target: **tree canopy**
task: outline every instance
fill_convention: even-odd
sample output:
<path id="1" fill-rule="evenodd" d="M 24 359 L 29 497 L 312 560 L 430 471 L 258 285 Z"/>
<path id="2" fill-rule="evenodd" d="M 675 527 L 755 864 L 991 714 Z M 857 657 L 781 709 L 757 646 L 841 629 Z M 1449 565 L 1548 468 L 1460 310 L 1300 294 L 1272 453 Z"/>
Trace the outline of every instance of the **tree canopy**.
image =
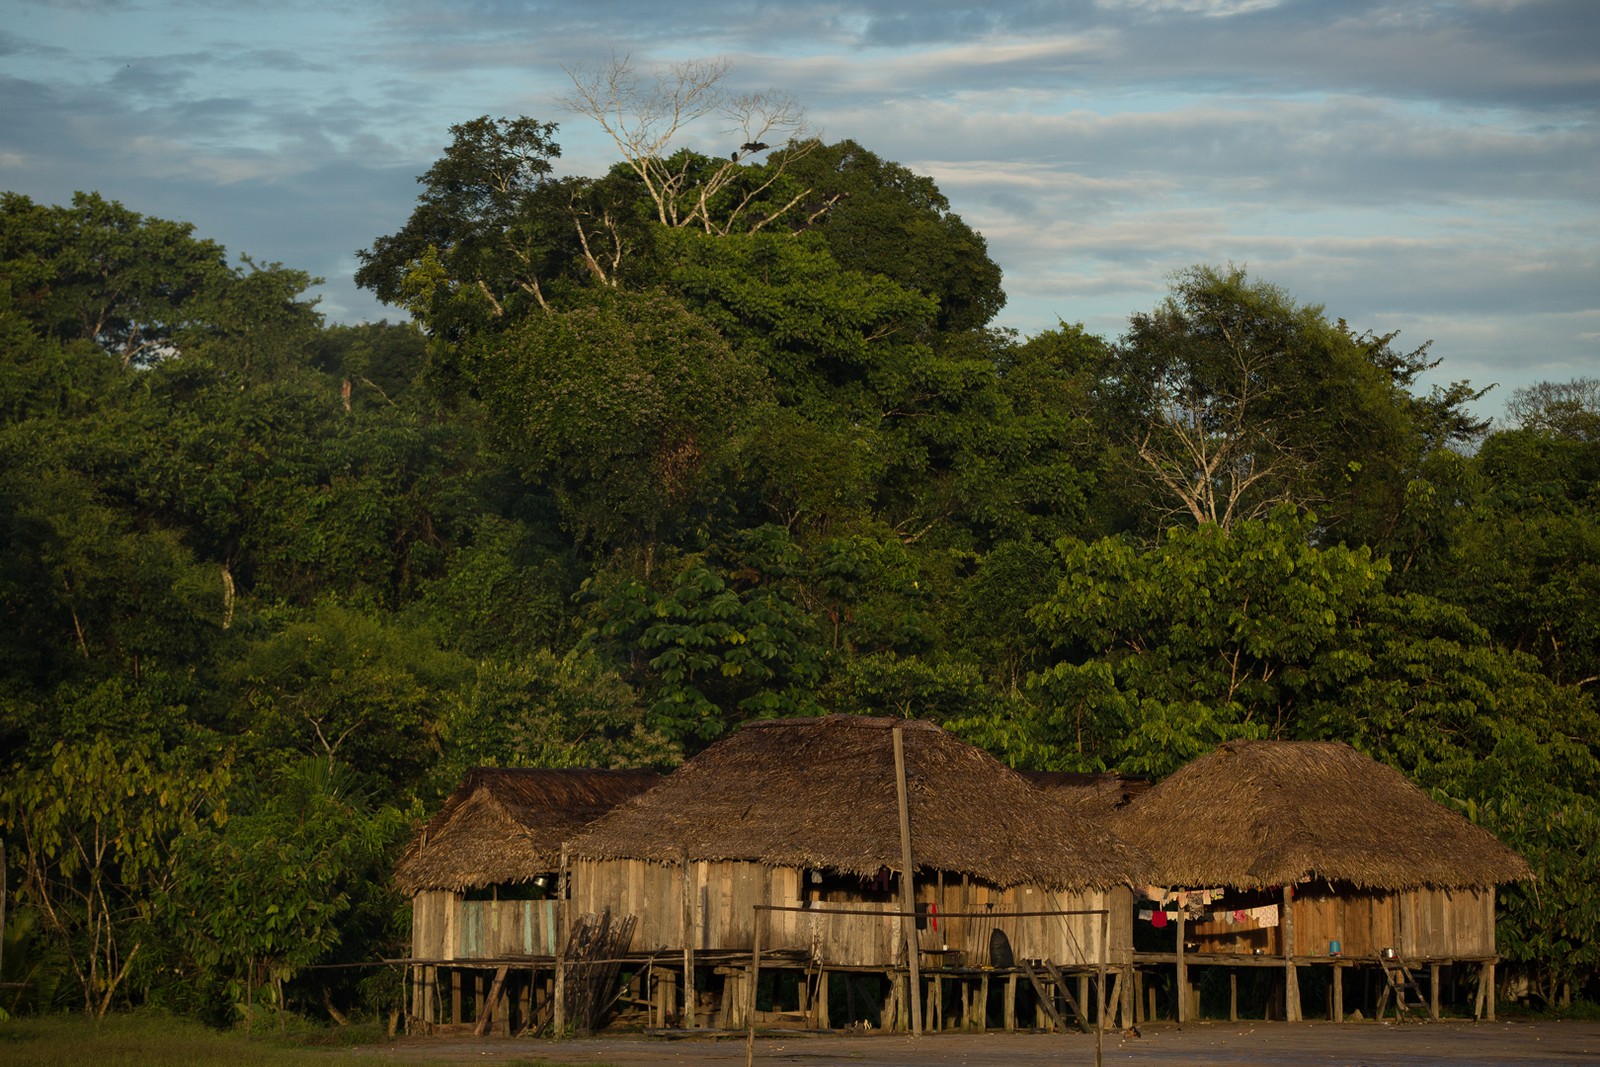
<path id="1" fill-rule="evenodd" d="M 410 214 L 361 252 L 357 280 L 412 321 L 330 326 L 318 315 L 303 272 L 229 256 L 185 223 L 145 217 L 91 193 L 54 207 L 7 193 L 0 204 L 0 813 L 17 905 L 55 971 L 7 1009 L 155 1004 L 227 1021 L 243 985 L 266 978 L 266 1000 L 345 1012 L 393 994 L 317 964 L 395 957 L 404 923 L 386 872 L 400 844 L 471 766 L 671 766 L 747 720 L 772 715 L 860 712 L 932 718 L 1021 767 L 1160 775 L 1232 737 L 1340 738 L 1389 763 L 1528 853 L 1540 887 L 1503 894 L 1501 950 L 1537 970 L 1551 1000 L 1596 976 L 1597 861 L 1600 528 L 1594 382 L 1548 383 L 1516 394 L 1504 429 L 1473 417 L 1471 384 L 1417 391 L 1444 354 L 1342 320 L 1238 266 L 1193 266 L 1115 338 L 1066 322 L 1027 338 L 994 325 L 1005 300 L 998 265 L 932 180 L 850 141 L 824 143 L 782 95 L 727 96 L 717 65 L 687 65 L 657 84 L 624 63 L 577 82 L 581 115 L 605 114 L 620 157 L 604 175 L 559 176 L 555 123 L 485 116 L 455 125 Z M 661 101 L 747 123 L 724 155 L 692 152 Z"/>

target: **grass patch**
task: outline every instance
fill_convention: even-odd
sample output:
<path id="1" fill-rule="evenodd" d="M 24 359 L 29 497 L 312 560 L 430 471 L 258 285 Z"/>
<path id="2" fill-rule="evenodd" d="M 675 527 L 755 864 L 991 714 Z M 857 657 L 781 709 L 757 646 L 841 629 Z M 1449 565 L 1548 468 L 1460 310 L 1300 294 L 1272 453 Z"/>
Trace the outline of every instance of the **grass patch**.
<path id="1" fill-rule="evenodd" d="M 114 1015 L 97 1022 L 75 1015 L 17 1018 L 0 1022 L 0 1067 L 216 1067 L 381 1067 L 387 1060 L 380 1054 L 355 1049 L 385 1041 L 383 1029 L 373 1022 L 342 1027 L 321 1026 L 299 1020 L 288 1025 L 286 1034 L 258 1023 L 253 1038 L 247 1038 L 242 1030 L 218 1031 L 194 1020 L 153 1012 Z M 547 1067 L 546 1061 L 533 1057 L 502 1062 L 505 1067 Z M 406 1067 L 430 1067 L 426 1062 L 406 1059 Z M 441 1059 L 434 1067 L 453 1062 Z"/>
<path id="2" fill-rule="evenodd" d="M 282 1037 L 274 1030 L 264 1034 L 259 1026 L 252 1040 L 241 1031 L 222 1032 L 190 1019 L 149 1012 L 110 1016 L 97 1022 L 74 1015 L 16 1018 L 0 1023 L 0 1067 L 79 1067 L 168 1067 L 179 1064 L 201 1067 L 298 1067 L 302 1065 L 377 1064 L 383 1060 L 349 1053 L 350 1045 L 382 1041 L 383 1033 L 376 1025 L 346 1028 L 360 1033 L 335 1035 L 330 1028 L 311 1028 L 301 1024 Z"/>

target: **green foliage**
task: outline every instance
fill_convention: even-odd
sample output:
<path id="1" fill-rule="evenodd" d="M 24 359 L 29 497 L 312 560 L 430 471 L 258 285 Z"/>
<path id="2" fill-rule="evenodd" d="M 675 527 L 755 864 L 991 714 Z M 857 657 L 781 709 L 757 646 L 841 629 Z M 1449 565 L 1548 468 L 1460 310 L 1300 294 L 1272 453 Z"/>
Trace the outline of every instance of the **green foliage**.
<path id="1" fill-rule="evenodd" d="M 953 332 L 983 328 L 1005 305 L 1000 268 L 988 257 L 985 239 L 961 220 L 932 179 L 875 155 L 851 139 L 829 145 L 817 144 L 785 161 L 787 184 L 811 190 L 797 214 L 802 218 L 817 216 L 816 224 L 834 258 L 846 269 L 881 276 L 938 300 L 937 329 Z"/>
<path id="2" fill-rule="evenodd" d="M 474 357 L 476 376 L 503 440 L 526 478 L 549 485 L 576 537 L 604 545 L 655 544 L 713 497 L 718 479 L 735 457 L 751 408 L 766 399 L 766 385 L 760 370 L 734 351 L 711 327 L 670 298 L 656 293 L 617 293 L 565 312 L 533 316 L 484 344 Z"/>
<path id="3" fill-rule="evenodd" d="M 350 766 L 316 755 L 282 767 L 269 778 L 235 792 L 232 817 L 208 833 L 187 835 L 172 891 L 157 902 L 171 938 L 172 965 L 211 987 L 200 990 L 242 1010 L 247 999 L 259 999 L 283 1009 L 286 984 L 308 965 L 340 959 L 358 963 L 393 949 L 400 903 L 388 876 L 392 856 L 411 831 L 409 813 L 378 805 Z M 191 1000 L 181 1007 L 205 1009 Z M 246 983 L 262 987 L 253 994 Z"/>
<path id="4" fill-rule="evenodd" d="M 1132 315 L 1128 334 L 1113 351 L 1103 379 L 1107 431 L 1119 438 L 1172 509 L 1198 522 L 1230 523 L 1264 515 L 1279 500 L 1320 508 L 1325 523 L 1368 541 L 1397 520 L 1406 482 L 1429 450 L 1473 439 L 1485 426 L 1465 413 L 1465 405 L 1483 394 L 1459 384 L 1420 400 L 1408 391 L 1419 375 L 1437 364 L 1426 359 L 1427 345 L 1408 353 L 1391 348 L 1395 335 L 1356 334 L 1341 321 L 1329 324 L 1320 306 L 1299 304 L 1280 287 L 1248 278 L 1243 269 L 1201 267 L 1178 273 L 1167 301 L 1152 312 Z"/>
<path id="5" fill-rule="evenodd" d="M 226 817 L 217 803 L 229 780 L 226 765 L 211 770 L 184 760 L 185 753 L 169 753 L 101 733 L 86 743 L 57 743 L 44 767 L 12 773 L 0 788 L 0 825 L 19 852 L 24 875 L 18 901 L 38 914 L 53 941 L 67 957 L 82 992 L 84 1013 L 102 1017 L 122 993 L 124 981 L 149 983 L 149 975 L 134 968 L 159 949 L 159 929 L 155 910 L 175 886 L 177 843 L 200 832 L 203 818 L 220 824 Z"/>
<path id="6" fill-rule="evenodd" d="M 239 695 L 231 713 L 245 734 L 246 756 L 266 773 L 278 772 L 309 755 L 356 768 L 366 786 L 384 797 L 405 796 L 437 756 L 440 733 L 453 693 L 470 685 L 475 670 L 469 659 L 441 650 L 432 633 L 324 601 L 308 611 L 289 614 L 283 624 L 248 640 L 235 660 L 219 668 L 223 684 Z"/>
<path id="7" fill-rule="evenodd" d="M 681 758 L 681 749 L 648 722 L 649 717 L 633 689 L 595 656 L 573 653 L 560 657 L 541 649 L 526 660 L 514 663 L 486 662 L 479 664 L 472 686 L 456 695 L 441 726 L 442 755 L 432 776 L 437 796 L 447 795 L 473 766 L 580 767 L 642 767 L 675 765 Z"/>
<path id="8" fill-rule="evenodd" d="M 539 283 L 552 266 L 551 229 L 536 207 L 550 187 L 551 163 L 561 152 L 553 137 L 557 126 L 526 118 L 493 120 L 485 116 L 450 127 L 452 141 L 444 156 L 417 180 L 425 187 L 406 226 L 358 253 L 362 264 L 354 278 L 385 302 L 403 307 L 433 335 L 453 342 L 519 319 L 540 302 Z"/>
<path id="9" fill-rule="evenodd" d="M 1004 301 L 997 267 L 933 182 L 849 142 L 795 144 L 760 163 L 680 153 L 643 171 L 625 162 L 598 179 L 553 177 L 553 125 L 485 117 L 455 127 L 406 225 L 363 253 L 359 280 L 417 322 L 327 328 L 303 293 L 311 278 L 276 264 L 230 266 L 221 246 L 90 195 L 56 208 L 7 194 L 0 208 L 0 792 L 12 865 L 26 879 L 9 937 L 27 940 L 32 998 L 0 1007 L 163 1005 L 219 1022 L 236 1019 L 239 1002 L 381 1008 L 397 990 L 311 965 L 394 955 L 403 936 L 387 873 L 398 845 L 470 766 L 670 766 L 751 717 L 836 711 L 931 718 L 1021 767 L 1164 773 L 1231 737 L 1344 738 L 1401 770 L 1528 854 L 1541 880 L 1503 893 L 1501 951 L 1536 967 L 1549 999 L 1595 975 L 1596 833 L 1600 572 L 1592 382 L 1518 394 L 1518 427 L 1480 439 L 1466 383 L 1413 395 L 1432 357 L 1343 324 L 1241 269 L 1193 268 L 1115 344 L 1067 323 L 1026 340 L 988 325 Z M 672 177 L 688 227 L 667 227 L 640 174 Z"/>
<path id="10" fill-rule="evenodd" d="M 1156 549 L 1143 553 L 1124 541 L 1062 542 L 1062 578 L 1055 592 L 1029 613 L 1055 659 L 1033 681 L 1050 708 L 1049 727 L 1078 759 L 1091 758 L 1137 773 L 1165 774 L 1229 737 L 1283 736 L 1304 689 L 1322 675 L 1339 672 L 1338 660 L 1381 586 L 1388 566 L 1364 550 L 1313 548 L 1307 541 L 1313 522 L 1284 508 L 1267 521 L 1171 530 Z"/>
<path id="11" fill-rule="evenodd" d="M 817 712 L 814 688 L 822 673 L 822 654 L 815 641 L 815 623 L 799 602 L 794 579 L 803 564 L 800 552 L 782 531 L 767 526 L 750 532 L 725 557 L 689 557 L 664 589 L 630 578 L 601 578 L 585 591 L 590 602 L 588 643 L 595 648 L 637 649 L 648 658 L 637 674 L 651 701 L 650 725 L 686 748 L 713 740 L 738 721 L 753 717 Z"/>

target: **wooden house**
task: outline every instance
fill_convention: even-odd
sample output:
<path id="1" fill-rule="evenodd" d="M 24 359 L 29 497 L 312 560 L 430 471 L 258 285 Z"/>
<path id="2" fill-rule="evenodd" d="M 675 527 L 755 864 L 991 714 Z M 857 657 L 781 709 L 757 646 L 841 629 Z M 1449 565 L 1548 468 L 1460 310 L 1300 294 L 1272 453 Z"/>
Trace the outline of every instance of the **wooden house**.
<path id="1" fill-rule="evenodd" d="M 1145 869 L 1135 853 L 992 757 L 928 722 L 838 715 L 751 722 L 683 766 L 656 788 L 617 807 L 569 843 L 573 911 L 636 915 L 635 947 L 666 957 L 681 952 L 705 962 L 750 955 L 759 921 L 765 959 L 813 973 L 843 969 L 903 977 L 913 963 L 901 919 L 902 805 L 894 737 L 900 735 L 919 967 L 935 974 L 1046 960 L 1059 971 L 1121 965 L 1129 960 L 1130 876 Z"/>
<path id="2" fill-rule="evenodd" d="M 1437 1012 L 1439 969 L 1452 964 L 1476 963 L 1492 985 L 1496 885 L 1533 876 L 1524 860 L 1492 835 L 1430 797 L 1395 770 L 1339 742 L 1234 741 L 1184 767 L 1132 800 L 1114 820 L 1123 837 L 1155 858 L 1156 872 L 1137 907 L 1138 921 L 1168 926 L 1181 976 L 1187 967 L 1210 963 L 1261 965 L 1273 960 L 1286 969 L 1285 1017 L 1299 1017 L 1297 966 L 1323 963 L 1334 967 L 1333 1016 L 1340 1017 L 1343 968 L 1365 963 L 1382 967 L 1387 986 L 1391 971 L 1427 965 L 1433 978 L 1431 1010 Z M 1177 998 L 1180 1017 L 1189 1005 L 1186 991 Z"/>
<path id="3" fill-rule="evenodd" d="M 563 929 L 557 897 L 562 842 L 618 803 L 655 785 L 661 776 L 645 770 L 480 768 L 472 770 L 425 828 L 404 850 L 396 865 L 396 884 L 412 899 L 412 969 L 421 987 L 416 1017 L 428 1025 L 447 1017 L 462 1021 L 462 978 L 484 985 L 484 974 L 505 963 L 554 958 Z M 435 1004 L 435 986 L 443 977 L 453 985 L 450 1005 Z"/>

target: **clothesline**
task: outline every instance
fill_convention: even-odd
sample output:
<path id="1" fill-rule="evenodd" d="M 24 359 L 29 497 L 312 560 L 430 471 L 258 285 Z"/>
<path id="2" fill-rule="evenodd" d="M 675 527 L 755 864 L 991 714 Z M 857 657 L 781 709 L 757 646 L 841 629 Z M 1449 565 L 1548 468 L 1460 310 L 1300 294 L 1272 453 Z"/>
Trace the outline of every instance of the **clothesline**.
<path id="1" fill-rule="evenodd" d="M 1242 909 L 1223 909 L 1189 913 L 1185 908 L 1170 908 L 1151 906 L 1140 906 L 1136 916 L 1142 921 L 1147 921 L 1157 928 L 1161 928 L 1183 916 L 1191 923 L 1215 923 L 1246 926 L 1250 928 L 1265 928 L 1278 926 L 1280 922 L 1280 905 L 1275 904 Z"/>

